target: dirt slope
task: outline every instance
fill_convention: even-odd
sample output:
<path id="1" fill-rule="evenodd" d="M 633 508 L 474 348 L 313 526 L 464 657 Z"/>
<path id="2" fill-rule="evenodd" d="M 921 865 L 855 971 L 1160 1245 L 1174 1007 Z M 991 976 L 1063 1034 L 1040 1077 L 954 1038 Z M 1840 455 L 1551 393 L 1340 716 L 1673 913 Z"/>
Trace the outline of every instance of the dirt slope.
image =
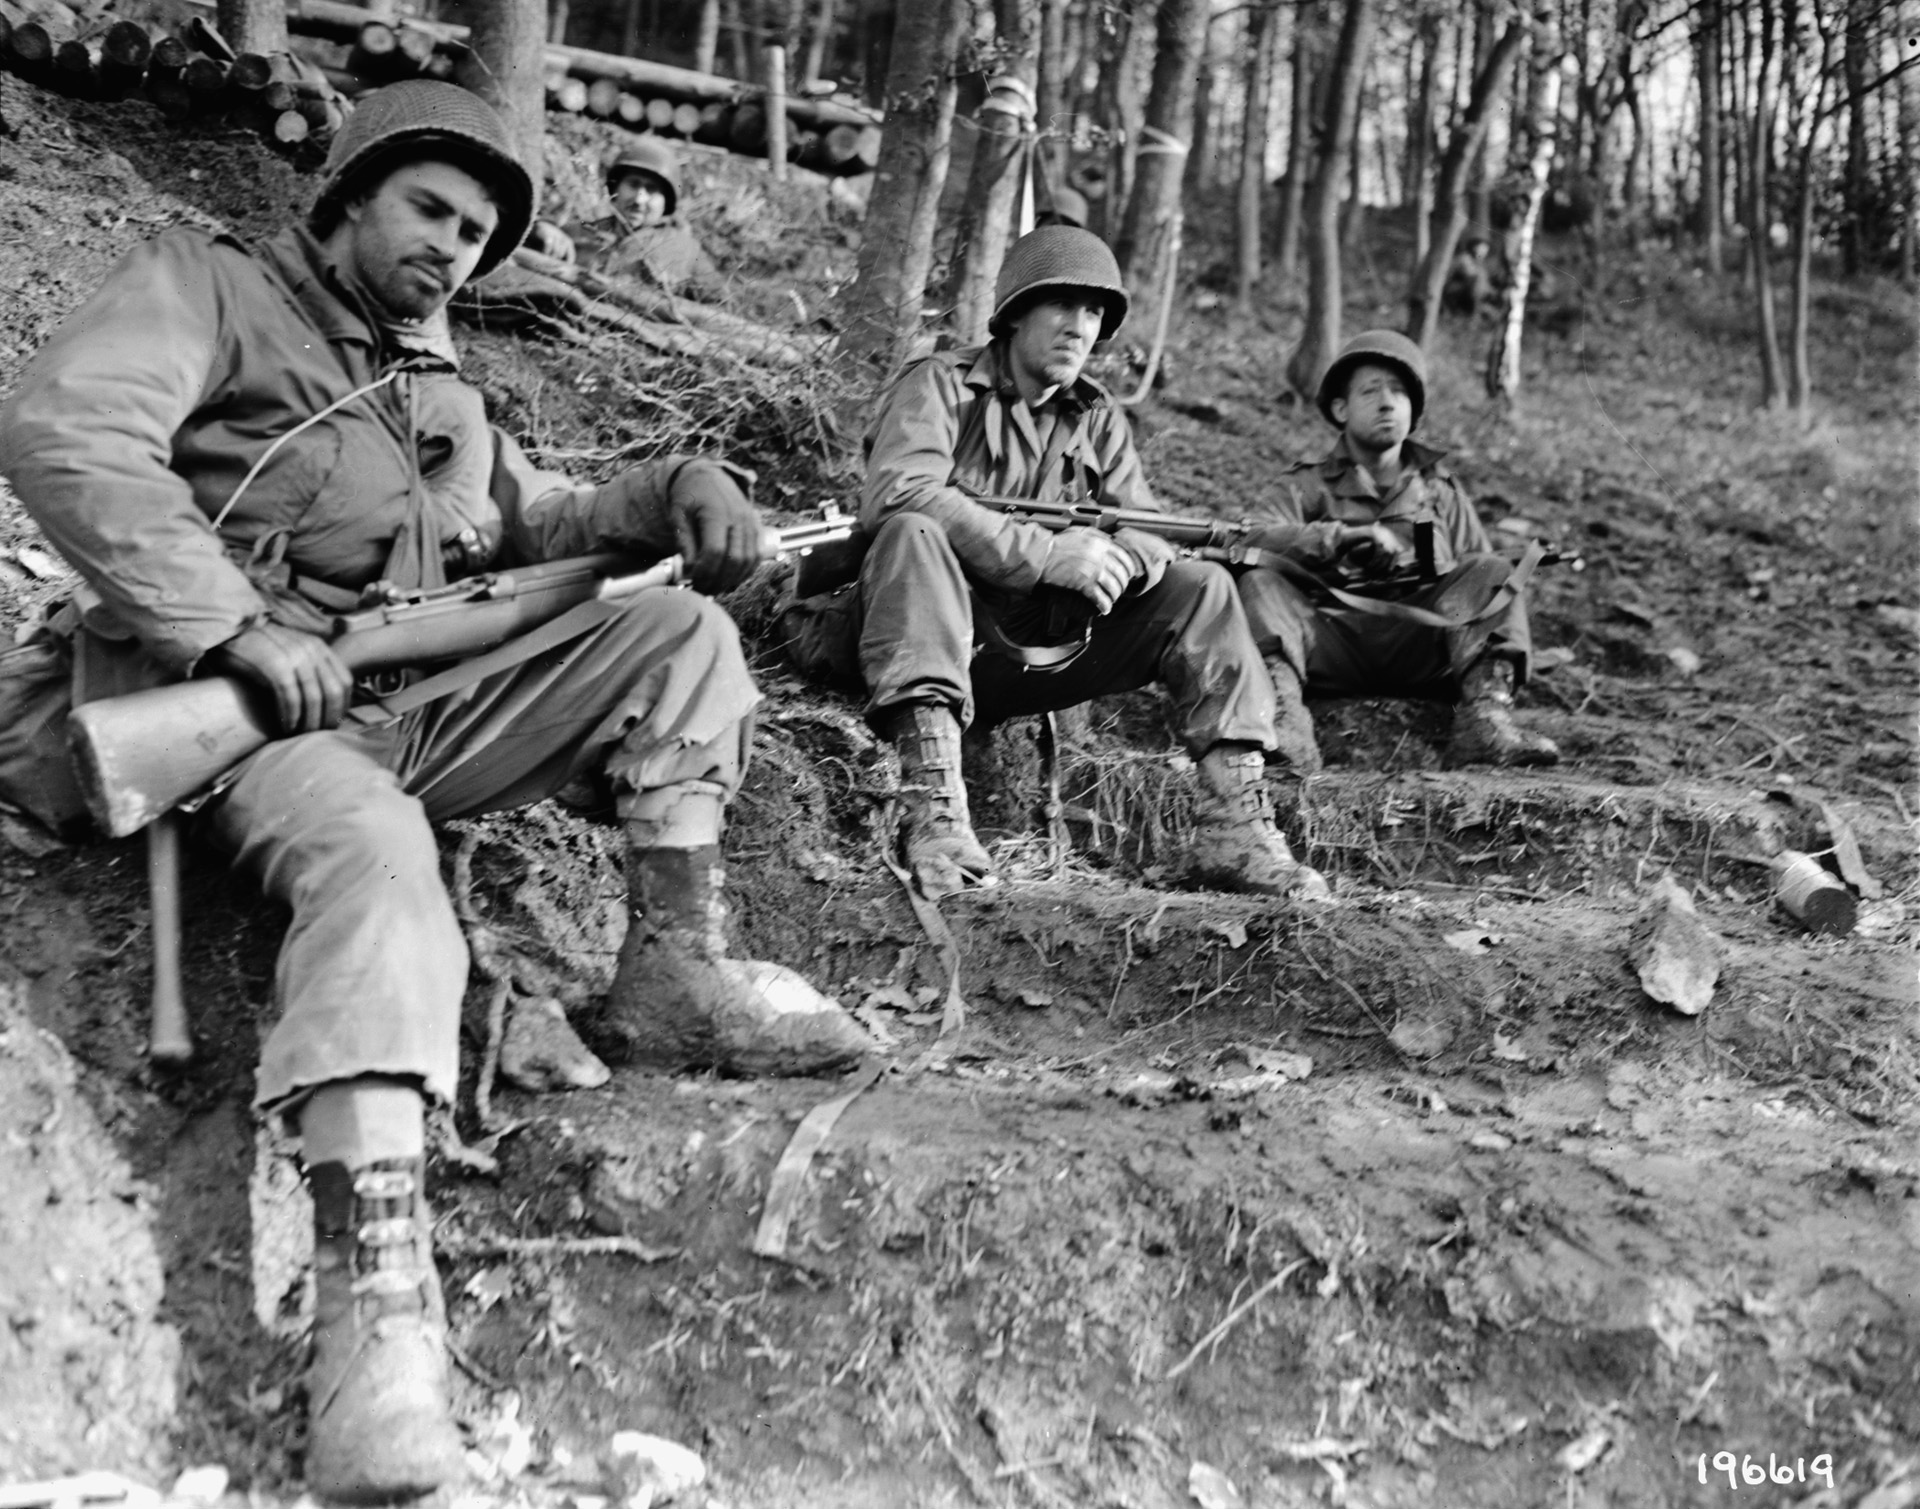
<path id="1" fill-rule="evenodd" d="M 653 1431 L 703 1453 L 710 1505 L 1700 1505 L 1736 1502 L 1900 1508 L 1920 1502 L 1920 1167 L 1916 1150 L 1913 310 L 1895 290 L 1822 286 L 1815 425 L 1755 415 L 1739 297 L 1663 257 L 1594 278 L 1565 334 L 1534 336 L 1524 405 L 1499 416 L 1474 397 L 1483 331 L 1444 334 L 1430 425 L 1492 521 L 1522 519 L 1585 557 L 1540 584 L 1536 624 L 1556 656 L 1525 708 L 1571 755 L 1562 771 L 1523 778 L 1441 770 L 1442 711 L 1365 705 L 1320 710 L 1329 767 L 1295 816 L 1341 904 L 1309 911 L 1155 889 L 1189 810 L 1191 777 L 1147 695 L 1065 723 L 1066 854 L 1048 844 L 1030 729 L 1006 729 L 970 775 L 1008 883 L 946 907 L 950 955 L 875 861 L 894 772 L 843 700 L 800 686 L 757 639 L 770 705 L 729 845 L 742 940 L 813 974 L 889 1040 L 893 1071 L 850 1101 L 801 1183 L 781 1259 L 752 1253 L 777 1160 L 806 1112 L 852 1087 L 619 1074 L 603 1091 L 536 1097 L 493 1085 L 490 1128 L 471 1102 L 490 992 L 475 985 L 468 1093 L 437 1175 L 442 1254 L 482 1502 L 586 1503 L 632 1487 L 609 1457 L 615 1430 Z M 258 1504 L 298 1495 L 302 1209 L 290 1163 L 243 1112 L 282 919 L 197 854 L 187 874 L 187 972 L 204 1059 L 187 1077 L 158 1080 L 141 1061 L 147 947 L 137 844 L 48 849 L 15 823 L 0 859 L 0 1294 L 0 1481 L 101 1466 L 160 1483 L 188 1462 L 221 1461 Z M 123 247 L 181 217 L 261 231 L 300 199 L 299 174 L 211 127 L 182 144 L 142 113 L 54 102 L 0 80 L 0 387 Z M 693 432 L 762 467 L 768 504 L 811 502 L 843 481 L 815 444 L 834 395 L 824 374 L 784 390 L 609 350 L 462 333 L 494 412 L 551 460 L 592 472 Z M 1201 293 L 1179 308 L 1170 384 L 1137 412 L 1150 467 L 1179 506 L 1232 512 L 1277 467 L 1324 444 L 1317 418 L 1274 392 L 1296 310 L 1238 314 Z M 622 926 L 610 834 L 553 807 L 446 835 L 470 863 L 473 905 L 521 959 L 516 992 L 560 997 L 588 1029 Z M 770 199 L 728 165 L 706 161 L 705 228 L 743 269 L 742 308 L 812 318 L 847 263 L 844 229 L 815 186 Z M 1649 885 L 1672 870 L 1725 952 L 1713 1004 L 1685 1018 L 1643 996 L 1624 950 Z M 1850 938 L 1809 936 L 1771 908 L 1763 851 L 1820 845 L 1818 801 L 1854 834 L 1877 887 Z M 0 496 L 8 624 L 64 587 L 38 570 L 31 526 Z M 1347 325 L 1394 322 L 1391 289 L 1360 286 Z M 1731 1490 L 1724 1461 L 1795 1477 Z M 939 1032 L 951 961 L 967 1020 Z M 774 594 L 765 584 L 737 605 L 754 632 Z M 1392 226 L 1378 227 L 1374 265 L 1398 265 Z"/>

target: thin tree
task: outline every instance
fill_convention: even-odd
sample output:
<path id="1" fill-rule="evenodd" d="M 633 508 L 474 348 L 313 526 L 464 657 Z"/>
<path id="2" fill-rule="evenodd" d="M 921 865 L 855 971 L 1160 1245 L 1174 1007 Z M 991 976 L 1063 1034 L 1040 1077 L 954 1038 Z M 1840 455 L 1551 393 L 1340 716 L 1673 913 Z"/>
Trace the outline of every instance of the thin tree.
<path id="1" fill-rule="evenodd" d="M 1360 86 L 1369 59 L 1375 24 L 1375 0 L 1348 0 L 1339 36 L 1328 70 L 1327 91 L 1316 135 L 1313 173 L 1304 208 L 1303 236 L 1308 262 L 1308 299 L 1300 342 L 1289 358 L 1285 376 L 1297 393 L 1312 394 L 1339 344 L 1342 292 L 1339 234 L 1340 190 L 1356 124 Z"/>
<path id="2" fill-rule="evenodd" d="M 917 331 L 931 260 L 936 217 L 949 166 L 956 95 L 956 61 L 969 18 L 968 0 L 922 0 L 902 8 L 896 22 L 883 104 L 887 122 L 853 281 L 841 293 L 842 347 L 885 375 L 901 364 Z"/>
<path id="3" fill-rule="evenodd" d="M 1257 4 L 1249 11 L 1245 55 L 1245 105 L 1237 199 L 1235 255 L 1237 301 L 1242 309 L 1250 308 L 1253 289 L 1261 273 L 1262 257 L 1261 236 L 1263 199 L 1277 21 L 1273 5 Z"/>
<path id="4" fill-rule="evenodd" d="M 1289 133 L 1288 160 L 1275 233 L 1276 281 L 1283 285 L 1291 282 L 1297 269 L 1301 239 L 1300 229 L 1307 183 L 1313 164 L 1316 83 L 1314 22 L 1317 0 L 1303 0 L 1294 11 L 1294 38 L 1290 74 Z"/>
<path id="5" fill-rule="evenodd" d="M 1791 408 L 1804 418 L 1811 405 L 1812 381 L 1809 345 L 1811 302 L 1811 270 L 1814 229 L 1815 180 L 1814 161 L 1823 120 L 1834 39 L 1821 12 L 1818 0 L 1807 0 L 1812 22 L 1820 41 L 1811 106 L 1807 107 L 1800 91 L 1795 91 L 1791 132 L 1798 145 L 1793 241 L 1794 261 L 1790 299 L 1788 400 Z M 1792 23 L 1793 8 L 1790 0 L 1786 29 L 1789 58 L 1796 49 L 1800 29 Z M 1791 67 L 1783 63 L 1783 77 Z"/>
<path id="6" fill-rule="evenodd" d="M 533 177 L 536 203 L 544 184 L 545 103 L 543 74 L 548 14 L 541 0 L 475 0 L 470 9 L 469 50 L 457 67 L 455 80 L 492 104 L 504 119 L 518 156 Z"/>
<path id="7" fill-rule="evenodd" d="M 1123 277 L 1129 278 L 1150 309 L 1156 309 L 1174 273 L 1185 159 L 1191 137 L 1197 74 L 1210 0 L 1161 0 L 1157 13 L 1157 43 L 1151 85 L 1136 158 L 1133 189 L 1114 249 Z"/>
<path id="8" fill-rule="evenodd" d="M 1701 0 L 1697 23 L 1697 70 L 1700 117 L 1700 190 L 1699 223 L 1704 240 L 1707 268 L 1717 274 L 1724 268 L 1724 206 L 1721 75 L 1722 32 L 1722 0 Z"/>
<path id="9" fill-rule="evenodd" d="M 1749 185 L 1748 230 L 1762 374 L 1762 405 L 1772 409 L 1783 403 L 1786 393 L 1778 336 L 1770 260 L 1772 219 L 1769 186 L 1769 165 L 1774 109 L 1770 78 L 1775 54 L 1774 0 L 1760 0 L 1759 32 L 1756 67 L 1751 84 L 1752 109 L 1748 132 Z"/>
<path id="10" fill-rule="evenodd" d="M 978 114 L 978 140 L 957 227 L 953 325 L 962 345 L 985 342 L 995 284 L 1008 246 L 1020 227 L 1017 223 L 1035 125 L 1032 95 L 1006 90 L 990 91 Z M 998 73 L 1014 78 L 1030 92 L 1037 77 L 1042 17 L 1039 0 L 995 0 Z"/>
<path id="11" fill-rule="evenodd" d="M 1042 0 L 1041 39 L 1037 69 L 1037 118 L 1040 158 L 1035 170 L 1048 192 L 1065 184 L 1071 141 L 1071 124 L 1067 91 L 1067 76 L 1071 61 L 1068 50 L 1066 19 L 1067 0 Z"/>
<path id="12" fill-rule="evenodd" d="M 1494 340 L 1489 351 L 1485 385 L 1490 398 L 1510 403 L 1517 399 L 1522 383 L 1521 348 L 1525 309 L 1531 280 L 1533 244 L 1557 146 L 1560 125 L 1559 104 L 1569 62 L 1543 34 L 1535 42 L 1537 87 L 1529 89 L 1530 110 L 1522 128 L 1530 143 L 1526 169 L 1525 189 L 1511 237 L 1510 275 Z"/>
<path id="13" fill-rule="evenodd" d="M 1491 113 L 1511 62 L 1519 52 L 1530 22 L 1523 16 L 1515 16 L 1487 54 L 1473 83 L 1462 117 L 1451 132 L 1435 191 L 1431 243 L 1412 280 L 1408 296 L 1407 335 L 1423 348 L 1430 344 L 1438 322 L 1441 295 L 1460 235 L 1469 223 L 1465 193 L 1470 165 L 1486 133 Z"/>
<path id="14" fill-rule="evenodd" d="M 1426 255 L 1430 242 L 1430 219 L 1432 208 L 1432 178 L 1430 170 L 1435 138 L 1435 110 L 1438 55 L 1443 45 L 1443 22 L 1437 14 L 1424 15 L 1409 45 L 1410 73 L 1416 54 L 1418 59 L 1417 82 L 1409 93 L 1414 106 L 1408 122 L 1404 196 L 1412 203 L 1414 224 L 1413 260 L 1416 267 Z"/>

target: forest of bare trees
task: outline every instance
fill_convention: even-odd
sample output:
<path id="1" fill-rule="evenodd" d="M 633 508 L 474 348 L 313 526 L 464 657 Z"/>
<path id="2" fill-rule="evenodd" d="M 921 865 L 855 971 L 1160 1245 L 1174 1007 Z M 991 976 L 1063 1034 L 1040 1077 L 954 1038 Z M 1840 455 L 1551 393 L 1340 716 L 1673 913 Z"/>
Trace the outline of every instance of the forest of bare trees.
<path id="1" fill-rule="evenodd" d="M 1565 315 L 1613 255 L 1660 244 L 1747 290 L 1763 403 L 1803 407 L 1811 396 L 1805 345 L 1814 264 L 1845 278 L 1892 276 L 1913 284 L 1920 269 L 1920 0 L 1470 0 L 914 0 L 549 0 L 545 39 L 628 52 L 763 83 L 769 57 L 783 57 L 794 90 L 837 88 L 887 112 L 858 279 L 843 296 L 847 344 L 886 366 L 908 348 L 933 306 L 962 334 L 978 334 L 982 298 L 1024 207 L 1065 186 L 1083 192 L 1148 312 L 1172 285 L 1183 230 L 1204 217 L 1211 244 L 1232 244 L 1228 284 L 1244 305 L 1286 294 L 1306 308 L 1288 379 L 1307 388 L 1340 338 L 1342 273 L 1371 224 L 1396 223 L 1403 232 L 1406 330 L 1430 341 L 1459 249 L 1484 239 L 1502 312 L 1486 365 L 1490 392 L 1512 392 L 1526 302 Z M 1529 256 L 1540 234 L 1570 239 L 1578 254 L 1543 273 Z M 445 19 L 468 19 L 537 0 L 442 0 Z M 482 79 L 513 77 L 507 58 Z M 1176 275 L 1201 272 L 1190 253 Z M 1017 79 L 1014 96 L 987 83 Z"/>

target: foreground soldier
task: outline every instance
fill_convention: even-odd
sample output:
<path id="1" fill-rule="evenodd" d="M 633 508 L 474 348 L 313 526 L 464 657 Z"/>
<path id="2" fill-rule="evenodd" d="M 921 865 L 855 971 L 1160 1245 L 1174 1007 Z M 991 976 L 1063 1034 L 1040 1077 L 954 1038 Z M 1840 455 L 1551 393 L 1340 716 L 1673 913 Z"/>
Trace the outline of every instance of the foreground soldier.
<path id="1" fill-rule="evenodd" d="M 536 471 L 508 436 L 487 427 L 479 393 L 454 379 L 441 311 L 455 288 L 505 257 L 528 227 L 533 189 L 492 110 L 451 84 L 412 81 L 364 98 L 335 143 L 310 220 L 249 251 L 230 238 L 177 228 L 132 252 L 38 355 L 0 417 L 0 470 L 87 585 L 64 614 L 82 699 L 205 671 L 242 677 L 266 690 L 290 734 L 244 762 L 200 816 L 205 831 L 293 910 L 275 981 L 282 1014 L 263 1047 L 256 1106 L 297 1122 L 315 1201 L 318 1279 L 307 1471 L 314 1492 L 346 1500 L 383 1500 L 430 1490 L 457 1475 L 461 1446 L 447 1409 L 441 1312 L 422 1188 L 424 1104 L 452 1099 L 467 951 L 442 883 L 431 821 L 527 804 L 578 778 L 605 782 L 627 827 L 632 919 L 606 1010 L 605 1033 L 634 1058 L 659 1064 L 809 1071 L 854 1057 L 863 1035 L 838 1012 L 783 1014 L 763 993 L 774 967 L 725 958 L 719 846 L 724 808 L 741 775 L 755 693 L 732 623 L 704 596 L 647 590 L 565 643 L 538 648 L 386 726 L 343 721 L 354 686 L 316 626 L 373 580 L 427 586 L 494 560 L 558 558 L 607 547 L 658 558 L 679 549 L 703 589 L 731 586 L 757 564 L 759 520 L 727 470 L 712 461 L 669 457 L 592 488 Z M 17 792 L 36 775 L 11 768 L 0 785 Z M 774 982 L 787 998 L 808 988 L 789 973 Z"/>
<path id="2" fill-rule="evenodd" d="M 1433 525 L 1435 583 L 1396 597 L 1409 608 L 1462 621 L 1462 627 L 1442 628 L 1399 613 L 1348 606 L 1280 572 L 1261 568 L 1241 574 L 1240 590 L 1255 638 L 1265 656 L 1277 696 L 1280 763 L 1293 778 L 1311 775 L 1321 764 L 1305 697 L 1407 697 L 1458 702 L 1448 757 L 1455 764 L 1539 765 L 1558 761 L 1554 742 L 1521 729 L 1512 713 L 1513 692 L 1527 674 L 1531 641 L 1523 592 L 1505 590 L 1513 566 L 1492 547 L 1467 497 L 1434 451 L 1409 439 L 1425 408 L 1426 367 L 1420 347 L 1396 332 L 1375 329 L 1352 338 L 1330 365 L 1318 389 L 1318 407 L 1342 433 L 1328 457 L 1292 467 L 1255 522 L 1269 525 L 1254 543 L 1288 556 L 1311 571 L 1336 574 L 1363 596 L 1371 583 L 1406 572 L 1415 564 L 1415 526 Z"/>
<path id="3" fill-rule="evenodd" d="M 1113 254 L 1098 237 L 1075 227 L 1045 227 L 1017 241 L 1001 268 L 988 346 L 936 354 L 908 368 L 884 396 L 871 430 L 860 522 L 873 539 L 857 584 L 859 666 L 869 694 L 868 718 L 900 751 L 905 798 L 904 858 L 928 894 L 941 895 L 990 878 L 991 863 L 972 830 L 960 767 L 961 728 L 974 720 L 985 726 L 1158 682 L 1167 688 L 1205 788 L 1199 828 L 1185 871 L 1190 882 L 1264 894 L 1324 893 L 1324 880 L 1295 860 L 1270 817 L 1261 751 L 1273 747 L 1272 696 L 1228 574 L 1220 565 L 1180 559 L 1164 540 L 1130 529 L 1111 536 L 1087 527 L 1056 533 L 981 506 L 969 494 L 1074 499 L 1158 511 L 1121 409 L 1082 372 L 1095 343 L 1115 334 L 1129 305 Z M 1061 649 L 1087 632 L 1079 654 Z"/>

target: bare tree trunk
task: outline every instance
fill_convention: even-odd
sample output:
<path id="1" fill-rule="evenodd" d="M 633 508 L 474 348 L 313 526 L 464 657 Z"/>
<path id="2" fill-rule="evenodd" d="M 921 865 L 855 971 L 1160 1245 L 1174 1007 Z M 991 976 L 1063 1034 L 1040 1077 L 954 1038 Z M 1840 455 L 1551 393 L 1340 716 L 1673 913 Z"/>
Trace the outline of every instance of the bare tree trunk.
<path id="1" fill-rule="evenodd" d="M 1414 223 L 1413 263 L 1417 267 L 1425 257 L 1430 244 L 1429 218 L 1432 210 L 1431 162 L 1435 135 L 1434 118 L 1438 55 L 1442 45 L 1442 23 L 1436 15 L 1422 21 L 1418 37 L 1420 60 L 1417 89 L 1413 92 L 1414 108 L 1408 123 L 1408 144 L 1405 199 L 1410 201 Z"/>
<path id="2" fill-rule="evenodd" d="M 1814 236 L 1814 160 L 1825 107 L 1833 40 L 1822 22 L 1816 0 L 1811 10 L 1822 41 L 1815 74 L 1816 86 L 1811 106 L 1797 109 L 1794 135 L 1799 149 L 1796 185 L 1796 208 L 1793 235 L 1794 266 L 1790 298 L 1789 361 L 1789 405 L 1804 418 L 1811 407 L 1812 381 L 1809 347 L 1812 248 Z M 1788 62 L 1783 65 L 1783 76 L 1791 76 L 1791 49 Z"/>
<path id="3" fill-rule="evenodd" d="M 1037 78 L 1038 129 L 1040 136 L 1038 171 L 1048 194 L 1065 184 L 1070 145 L 1066 76 L 1070 66 L 1066 30 L 1067 0 L 1041 0 L 1041 34 Z"/>
<path id="4" fill-rule="evenodd" d="M 266 55 L 285 53 L 288 49 L 285 0 L 217 0 L 216 21 L 222 35 L 238 52 Z"/>
<path id="5" fill-rule="evenodd" d="M 1437 327 L 1442 289 L 1459 239 L 1469 220 L 1464 192 L 1468 170 L 1477 147 L 1484 141 L 1488 120 L 1509 65 L 1520 49 L 1529 23 L 1521 16 L 1510 23 L 1485 60 L 1474 81 L 1465 110 L 1450 137 L 1435 192 L 1432 242 L 1409 287 L 1407 334 L 1422 348 L 1428 346 Z"/>
<path id="6" fill-rule="evenodd" d="M 1842 268 L 1847 277 L 1858 276 L 1866 261 L 1864 245 L 1870 188 L 1870 155 L 1868 139 L 1867 96 L 1870 50 L 1869 30 L 1874 6 L 1870 0 L 1847 0 L 1843 54 L 1844 86 L 1847 92 L 1847 148 L 1843 186 L 1844 213 L 1841 230 Z"/>
<path id="7" fill-rule="evenodd" d="M 1172 274 L 1167 262 L 1173 253 L 1188 141 L 1192 133 L 1197 66 L 1209 7 L 1208 0 L 1161 0 L 1157 14 L 1157 45 L 1151 85 L 1136 163 L 1134 187 L 1114 250 L 1123 276 L 1147 299 L 1156 298 Z"/>
<path id="8" fill-rule="evenodd" d="M 1751 87 L 1752 111 L 1749 127 L 1750 196 L 1748 226 L 1763 382 L 1762 405 L 1777 408 L 1786 397 L 1771 275 L 1771 214 L 1768 185 L 1768 162 L 1773 113 L 1769 76 L 1773 58 L 1773 0 L 1761 0 L 1758 64 Z"/>
<path id="9" fill-rule="evenodd" d="M 1540 77 L 1539 88 L 1528 90 L 1533 106 L 1525 127 L 1532 141 L 1524 200 L 1512 237 L 1511 272 L 1495 339 L 1489 353 L 1486 374 L 1486 389 L 1490 398 L 1511 403 L 1518 397 L 1522 383 L 1521 348 L 1526 302 L 1531 281 L 1532 247 L 1552 167 L 1559 130 L 1559 102 L 1568 64 L 1565 57 L 1544 60 L 1544 65 L 1536 70 Z"/>
<path id="10" fill-rule="evenodd" d="M 1304 0 L 1294 11 L 1294 39 L 1290 85 L 1288 162 L 1275 235 L 1276 281 L 1283 285 L 1293 280 L 1299 262 L 1300 230 L 1306 186 L 1313 159 L 1314 83 L 1313 8 L 1316 0 Z"/>
<path id="11" fill-rule="evenodd" d="M 1315 145 L 1315 164 L 1304 212 L 1308 271 L 1308 300 L 1300 343 L 1289 358 L 1285 375 L 1296 392 L 1310 398 L 1339 344 L 1342 307 L 1342 286 L 1338 225 L 1340 187 L 1355 130 L 1360 88 L 1370 53 L 1375 21 L 1374 0 L 1349 0 L 1329 72 L 1329 85 Z"/>
<path id="12" fill-rule="evenodd" d="M 1477 231 L 1485 231 L 1490 218 L 1490 189 L 1487 162 L 1487 133 L 1483 132 L 1470 157 L 1466 182 L 1468 220 Z M 1492 5 L 1483 1 L 1475 6 L 1473 39 L 1474 51 L 1473 76 L 1476 80 L 1484 72 L 1494 46 L 1494 18 Z"/>
<path id="13" fill-rule="evenodd" d="M 1261 236 L 1265 167 L 1277 20 L 1272 7 L 1260 4 L 1249 12 L 1245 62 L 1245 111 L 1237 202 L 1236 249 L 1236 293 L 1241 309 L 1250 308 L 1253 289 L 1260 276 L 1262 259 Z"/>
<path id="14" fill-rule="evenodd" d="M 1904 286 L 1910 291 L 1920 285 L 1920 75 L 1909 69 L 1898 78 L 1896 143 L 1899 148 L 1897 188 L 1901 223 L 1899 273 Z M 1914 0 L 1899 0 L 1898 27 L 1900 36 L 1920 34 L 1920 5 Z"/>
<path id="15" fill-rule="evenodd" d="M 1347 190 L 1341 204 L 1338 222 L 1338 234 L 1343 262 L 1356 243 L 1363 218 L 1362 184 L 1363 180 L 1363 147 L 1365 123 L 1368 118 L 1369 91 L 1367 77 L 1363 74 L 1359 87 L 1356 117 L 1347 158 Z"/>
<path id="16" fill-rule="evenodd" d="M 1133 199 L 1134 179 L 1144 117 L 1136 81 L 1142 60 L 1154 42 L 1154 28 L 1147 22 L 1144 6 L 1140 14 L 1123 11 L 1102 40 L 1095 116 L 1117 132 L 1110 153 L 1105 195 L 1099 209 L 1101 233 L 1111 241 L 1118 238 Z"/>
<path id="17" fill-rule="evenodd" d="M 978 115 L 979 133 L 957 234 L 953 325 L 961 345 L 985 342 L 995 286 L 1007 248 L 1016 234 L 1027 155 L 1033 139 L 1034 121 L 1026 102 L 1004 92 L 990 92 Z M 996 0 L 997 72 L 1013 76 L 1031 89 L 1037 74 L 1041 24 L 1041 0 Z"/>
<path id="18" fill-rule="evenodd" d="M 1703 0 L 1699 35 L 1697 68 L 1700 104 L 1700 229 L 1704 238 L 1708 270 L 1718 275 L 1724 268 L 1724 187 L 1722 175 L 1723 148 L 1721 134 L 1721 70 L 1722 38 L 1721 0 Z"/>
<path id="19" fill-rule="evenodd" d="M 1215 34 L 1210 18 L 1203 16 L 1201 23 L 1201 44 L 1197 67 L 1190 144 L 1184 160 L 1183 193 L 1191 198 L 1220 181 L 1215 140 L 1224 133 L 1217 130 L 1214 120 L 1218 93 L 1215 75 L 1218 65 Z"/>
<path id="20" fill-rule="evenodd" d="M 720 25 L 720 0 L 701 0 L 698 24 L 695 41 L 693 66 L 696 71 L 711 74 L 714 69 Z"/>
<path id="21" fill-rule="evenodd" d="M 967 0 L 924 0 L 901 8 L 893 37 L 884 103 L 887 124 L 853 281 L 841 296 L 842 346 L 880 373 L 891 373 L 903 360 L 917 331 L 932 255 L 933 232 L 949 163 L 956 92 L 955 65 L 969 15 Z"/>
<path id="22" fill-rule="evenodd" d="M 518 156 L 532 176 L 536 205 L 544 187 L 545 105 L 544 72 L 547 13 L 541 0 L 475 0 L 470 9 L 469 51 L 456 73 L 455 80 L 492 105 L 502 116 Z"/>
<path id="23" fill-rule="evenodd" d="M 827 52 L 831 42 L 836 20 L 836 0 L 818 0 L 802 61 L 800 84 L 809 86 L 820 80 Z"/>

